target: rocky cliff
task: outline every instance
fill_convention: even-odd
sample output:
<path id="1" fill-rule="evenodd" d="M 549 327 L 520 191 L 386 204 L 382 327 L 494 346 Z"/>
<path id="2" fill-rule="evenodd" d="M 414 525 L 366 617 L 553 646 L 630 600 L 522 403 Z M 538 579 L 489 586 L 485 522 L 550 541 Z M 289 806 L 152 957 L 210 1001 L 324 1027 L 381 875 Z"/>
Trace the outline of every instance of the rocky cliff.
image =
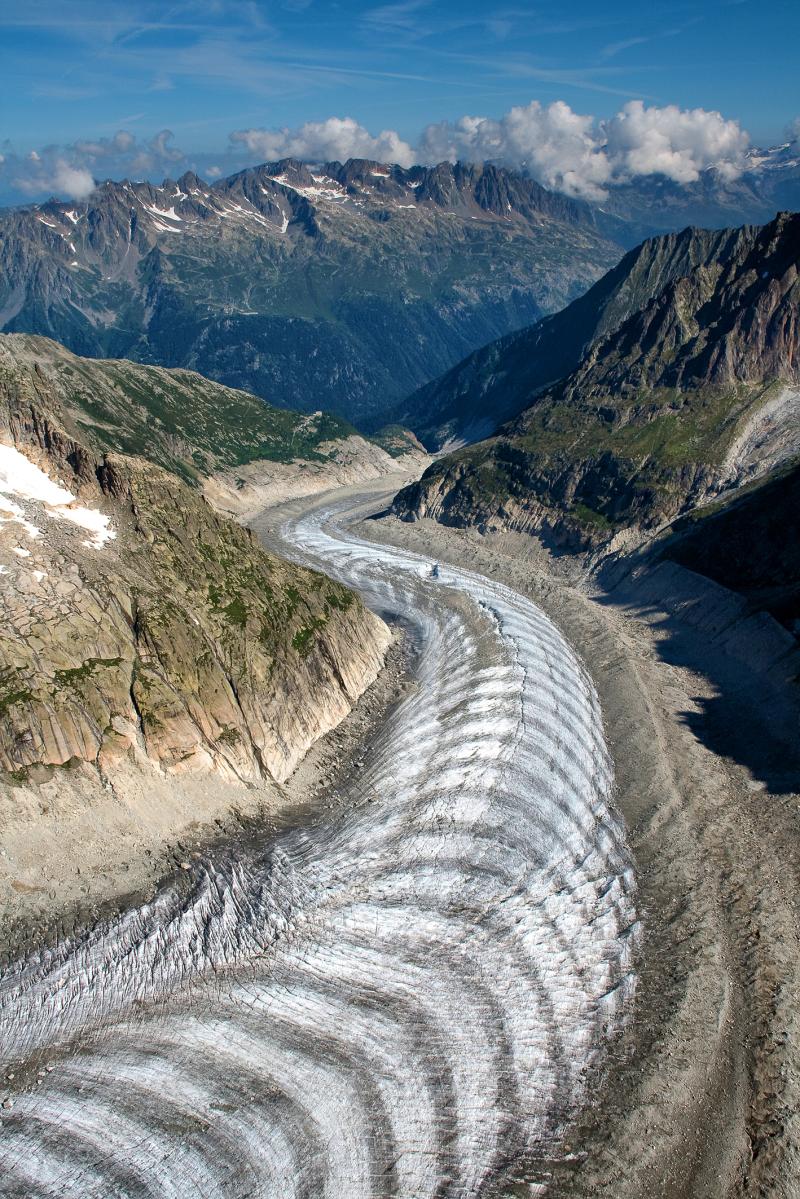
<path id="1" fill-rule="evenodd" d="M 407 518 L 427 514 L 449 523 L 539 531 L 559 544 L 579 548 L 639 536 L 729 488 L 780 466 L 798 452 L 800 360 L 800 281 L 800 216 L 783 214 L 763 229 L 745 229 L 720 237 L 721 254 L 704 259 L 670 280 L 611 332 L 593 339 L 577 368 L 561 382 L 541 391 L 530 407 L 488 441 L 437 461 L 415 485 L 399 493 L 394 508 Z"/>
<path id="2" fill-rule="evenodd" d="M 284 779 L 316 738 L 340 721 L 379 670 L 390 632 L 351 592 L 320 575 L 286 563 L 260 549 L 251 534 L 215 512 L 196 488 L 144 458 L 98 450 L 77 419 L 60 401 L 46 370 L 15 354 L 15 340 L 6 338 L 0 348 L 0 764 L 7 781 L 45 778 L 54 770 L 85 761 L 110 778 L 119 763 L 139 762 L 143 769 L 174 774 L 211 772 L 228 780 Z"/>
<path id="3" fill-rule="evenodd" d="M 485 345 L 449 371 L 398 404 L 394 412 L 396 419 L 412 427 L 427 447 L 432 450 L 485 438 L 529 407 L 538 394 L 576 369 L 594 342 L 612 334 L 675 281 L 686 277 L 701 267 L 715 268 L 726 262 L 739 260 L 751 247 L 755 231 L 750 228 L 716 231 L 688 228 L 679 233 L 651 239 L 636 247 L 584 294 L 563 309 L 522 330 Z"/>

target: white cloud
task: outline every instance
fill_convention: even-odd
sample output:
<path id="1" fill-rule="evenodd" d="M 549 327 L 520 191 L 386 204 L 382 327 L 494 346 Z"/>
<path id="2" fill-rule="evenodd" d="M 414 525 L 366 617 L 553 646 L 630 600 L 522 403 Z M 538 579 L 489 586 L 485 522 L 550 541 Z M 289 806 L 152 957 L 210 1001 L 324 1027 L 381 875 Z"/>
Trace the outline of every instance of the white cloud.
<path id="1" fill-rule="evenodd" d="M 575 113 L 565 102 L 557 101 L 544 108 L 537 100 L 528 105 L 513 108 L 499 120 L 467 116 L 454 123 L 444 122 L 426 127 L 420 142 L 420 159 L 428 164 L 444 159 L 478 161 L 490 160 L 517 167 L 525 167 L 538 179 L 549 186 L 570 194 L 600 199 L 611 174 L 611 169 L 592 117 Z"/>
<path id="2" fill-rule="evenodd" d="M 191 168 L 212 179 L 252 163 L 291 157 L 313 162 L 365 158 L 407 166 L 417 163 L 433 164 L 443 160 L 488 161 L 526 170 L 548 187 L 593 201 L 601 201 L 612 187 L 657 173 L 683 185 L 694 181 L 711 165 L 726 179 L 740 175 L 750 140 L 737 122 L 705 109 L 684 110 L 673 105 L 649 107 L 637 100 L 627 103 L 607 121 L 576 112 L 562 100 L 545 105 L 537 101 L 512 108 L 498 118 L 474 115 L 428 125 L 413 145 L 391 128 L 375 134 L 351 116 L 334 117 L 293 128 L 250 128 L 231 132 L 228 148 L 190 157 L 174 144 L 172 132 L 165 129 L 144 140 L 123 129 L 108 138 L 78 141 L 69 146 L 50 146 L 19 157 L 3 142 L 2 177 L 24 195 L 41 196 L 54 192 L 75 199 L 84 198 L 94 188 L 94 178 L 148 178 L 156 181 Z M 790 128 L 790 136 L 800 137 L 800 119 Z"/>
<path id="3" fill-rule="evenodd" d="M 511 109 L 498 119 L 467 114 L 455 121 L 427 125 L 415 148 L 390 129 L 375 136 L 352 118 L 331 118 L 322 122 L 310 122 L 294 130 L 249 129 L 232 133 L 231 139 L 265 161 L 288 157 L 313 161 L 362 157 L 408 165 L 417 162 L 432 164 L 443 160 L 490 161 L 525 169 L 549 187 L 590 200 L 602 200 L 610 187 L 643 176 L 659 174 L 680 183 L 694 182 L 704 168 L 714 165 L 725 179 L 739 175 L 749 138 L 736 122 L 704 109 L 682 110 L 675 106 L 647 107 L 640 101 L 630 101 L 610 121 L 599 121 L 591 115 L 577 113 L 561 100 L 545 106 L 536 101 Z"/>
<path id="4" fill-rule="evenodd" d="M 332 117 L 322 122 L 309 122 L 294 130 L 284 128 L 279 130 L 253 129 L 236 131 L 231 134 L 231 142 L 246 146 L 249 151 L 267 162 L 289 157 L 311 161 L 336 160 L 344 161 L 350 158 L 364 158 L 410 166 L 417 160 L 413 148 L 394 131 L 386 130 L 375 136 L 351 117 Z"/>
<path id="5" fill-rule="evenodd" d="M 569 194 L 595 200 L 603 198 L 609 186 L 629 181 L 636 177 L 659 174 L 680 183 L 694 182 L 704 168 L 714 165 L 723 177 L 730 179 L 739 176 L 750 140 L 737 122 L 725 119 L 717 112 L 700 109 L 682 110 L 675 106 L 647 107 L 639 100 L 629 102 L 610 120 L 602 122 L 589 115 L 577 114 L 561 100 L 544 107 L 535 101 L 524 107 L 513 108 L 498 120 L 466 116 L 455 122 L 428 126 L 420 141 L 420 158 L 427 163 L 441 158 L 483 160 L 488 159 L 516 167 L 524 167 L 545 184 Z"/>
<path id="6" fill-rule="evenodd" d="M 35 171 L 29 175 L 18 177 L 14 180 L 15 186 L 24 193 L 30 195 L 49 193 L 75 200 L 85 199 L 96 188 L 94 179 L 89 169 L 74 166 L 62 158 L 56 158 L 50 163 L 46 163 L 38 156 L 32 160 L 36 167 Z"/>
<path id="7" fill-rule="evenodd" d="M 700 109 L 682 110 L 673 105 L 646 108 L 640 100 L 628 102 L 604 127 L 607 139 L 607 153 L 617 179 L 625 180 L 644 175 L 661 174 L 679 183 L 690 183 L 697 180 L 701 170 L 714 165 L 723 177 L 731 179 L 741 174 L 744 155 L 751 141 L 736 121 L 724 119 L 719 112 Z"/>
<path id="8" fill-rule="evenodd" d="M 95 188 L 95 181 L 90 171 L 84 168 L 75 167 L 63 160 L 57 160 L 53 178 L 53 189 L 57 194 L 65 194 L 68 198 L 78 200 L 86 198 Z"/>
<path id="9" fill-rule="evenodd" d="M 52 194 L 74 200 L 85 199 L 95 188 L 95 178 L 160 175 L 178 173 L 189 164 L 185 152 L 174 145 L 172 131 L 162 130 L 147 141 L 139 141 L 131 132 L 120 130 L 111 137 L 93 140 L 83 139 L 66 146 L 48 146 L 39 151 L 33 150 L 23 158 L 9 154 L 3 169 L 15 189 L 27 196 L 42 197 Z"/>

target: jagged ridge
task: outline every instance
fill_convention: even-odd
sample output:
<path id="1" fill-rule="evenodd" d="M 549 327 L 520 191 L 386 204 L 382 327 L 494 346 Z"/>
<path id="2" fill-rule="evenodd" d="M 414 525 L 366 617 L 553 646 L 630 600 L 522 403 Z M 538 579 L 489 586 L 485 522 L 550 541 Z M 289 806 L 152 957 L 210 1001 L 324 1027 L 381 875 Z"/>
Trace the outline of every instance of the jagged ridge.
<path id="1" fill-rule="evenodd" d="M 597 230 L 591 211 L 511 172 L 492 167 L 442 166 L 406 170 L 358 160 L 313 169 L 289 160 L 242 172 L 211 187 L 191 174 L 157 188 L 147 183 L 103 183 L 85 203 L 50 203 L 0 214 L 0 329 L 53 336 L 76 353 L 193 368 L 230 386 L 243 387 L 276 404 L 304 411 L 326 408 L 373 429 L 384 423 L 388 404 L 443 371 L 479 345 L 562 306 L 617 259 L 620 249 Z"/>
<path id="2" fill-rule="evenodd" d="M 780 464 L 797 451 L 798 330 L 800 215 L 782 214 L 762 230 L 746 228 L 719 240 L 723 254 L 703 261 L 670 282 L 611 333 L 594 341 L 577 369 L 561 383 L 548 389 L 496 438 L 440 461 L 397 497 L 395 509 L 407 517 L 431 514 L 446 523 L 475 523 L 544 531 L 574 547 L 608 540 L 621 529 L 651 529 L 731 485 Z"/>

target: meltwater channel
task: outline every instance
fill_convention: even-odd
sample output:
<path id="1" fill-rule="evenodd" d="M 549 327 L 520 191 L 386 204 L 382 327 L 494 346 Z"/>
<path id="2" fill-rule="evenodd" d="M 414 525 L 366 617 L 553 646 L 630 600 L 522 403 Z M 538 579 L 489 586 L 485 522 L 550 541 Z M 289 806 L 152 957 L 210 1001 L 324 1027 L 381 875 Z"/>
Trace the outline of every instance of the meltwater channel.
<path id="1" fill-rule="evenodd" d="M 493 1194 L 498 1182 L 532 1169 L 543 1184 L 564 1123 L 586 1100 L 586 1072 L 623 1016 L 634 987 L 635 885 L 621 823 L 611 807 L 612 774 L 596 693 L 581 663 L 556 628 L 533 603 L 495 581 L 350 534 L 333 504 L 292 519 L 282 529 L 286 552 L 356 587 L 370 606 L 403 622 L 417 646 L 414 687 L 381 727 L 343 809 L 312 826 L 283 833 L 258 849 L 230 850 L 198 866 L 190 894 L 169 886 L 154 901 L 16 965 L 0 983 L 0 1069 L 40 1068 L 39 1084 L 21 1088 L 0 1126 L 0 1194 L 11 1196 L 150 1197 L 252 1199 L 445 1199 Z"/>

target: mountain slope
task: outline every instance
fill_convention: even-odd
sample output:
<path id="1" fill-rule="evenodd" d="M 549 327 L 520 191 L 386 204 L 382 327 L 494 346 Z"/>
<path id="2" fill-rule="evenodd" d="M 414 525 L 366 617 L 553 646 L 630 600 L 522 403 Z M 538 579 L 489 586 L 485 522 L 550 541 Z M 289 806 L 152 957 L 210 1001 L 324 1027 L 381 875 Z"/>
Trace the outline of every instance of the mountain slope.
<path id="1" fill-rule="evenodd" d="M 7 781 L 44 778 L 55 769 L 85 762 L 108 777 L 122 764 L 138 763 L 144 771 L 214 775 L 233 781 L 283 780 L 316 738 L 339 722 L 378 672 L 389 631 L 351 592 L 320 575 L 289 564 L 263 551 L 248 532 L 214 512 L 197 489 L 144 458 L 99 452 L 60 400 L 45 371 L 14 353 L 21 341 L 8 337 L 0 342 L 0 769 Z"/>
<path id="2" fill-rule="evenodd" d="M 652 529 L 729 487 L 780 466 L 797 452 L 800 441 L 800 281 L 800 215 L 782 214 L 764 229 L 742 229 L 723 242 L 726 252 L 717 260 L 710 258 L 672 281 L 611 333 L 594 341 L 575 371 L 545 391 L 495 438 L 437 461 L 419 481 L 399 494 L 394 509 L 408 518 L 427 514 L 446 522 L 537 530 L 572 548 L 607 542 L 615 535 Z"/>
<path id="3" fill-rule="evenodd" d="M 382 425 L 390 403 L 443 371 L 479 345 L 564 305 L 619 257 L 619 248 L 598 232 L 592 211 L 515 174 L 493 167 L 442 166 L 407 170 L 359 160 L 313 170 L 289 160 L 246 171 L 210 187 L 191 174 L 157 188 L 145 183 L 105 183 L 84 203 L 44 205 L 0 214 L 0 330 L 50 335 L 80 354 L 192 368 L 233 387 L 243 387 L 280 406 L 308 412 L 324 407 L 372 429 Z"/>
<path id="4" fill-rule="evenodd" d="M 653 547 L 655 556 L 677 562 L 744 596 L 752 612 L 767 611 L 796 634 L 800 629 L 800 523 L 796 517 L 800 508 L 800 462 L 795 461 L 678 520 L 662 541 Z"/>
<path id="5" fill-rule="evenodd" d="M 5 345 L 14 361 L 31 369 L 46 385 L 95 450 L 140 455 L 191 482 L 203 484 L 210 477 L 226 474 L 237 478 L 248 463 L 252 472 L 268 473 L 267 463 L 282 467 L 285 476 L 312 468 L 327 475 L 335 471 L 340 458 L 352 460 L 356 474 L 361 464 L 367 477 L 388 473 L 424 457 L 418 442 L 406 429 L 390 427 L 366 441 L 345 421 L 323 411 L 304 415 L 273 407 L 255 396 L 216 383 L 190 371 L 149 366 L 123 360 L 80 358 L 50 339 L 31 335 L 0 334 L 0 345 Z"/>
<path id="6" fill-rule="evenodd" d="M 593 341 L 617 330 L 625 320 L 662 291 L 672 281 L 686 275 L 698 267 L 732 260 L 748 245 L 753 231 L 744 229 L 715 232 L 689 228 L 680 233 L 652 239 L 630 251 L 611 271 L 563 310 L 543 319 L 532 326 L 482 347 L 451 370 L 403 401 L 395 411 L 396 420 L 410 425 L 428 448 L 436 451 L 449 443 L 475 440 L 492 434 L 499 426 L 523 411 L 543 388 L 573 371 Z"/>

